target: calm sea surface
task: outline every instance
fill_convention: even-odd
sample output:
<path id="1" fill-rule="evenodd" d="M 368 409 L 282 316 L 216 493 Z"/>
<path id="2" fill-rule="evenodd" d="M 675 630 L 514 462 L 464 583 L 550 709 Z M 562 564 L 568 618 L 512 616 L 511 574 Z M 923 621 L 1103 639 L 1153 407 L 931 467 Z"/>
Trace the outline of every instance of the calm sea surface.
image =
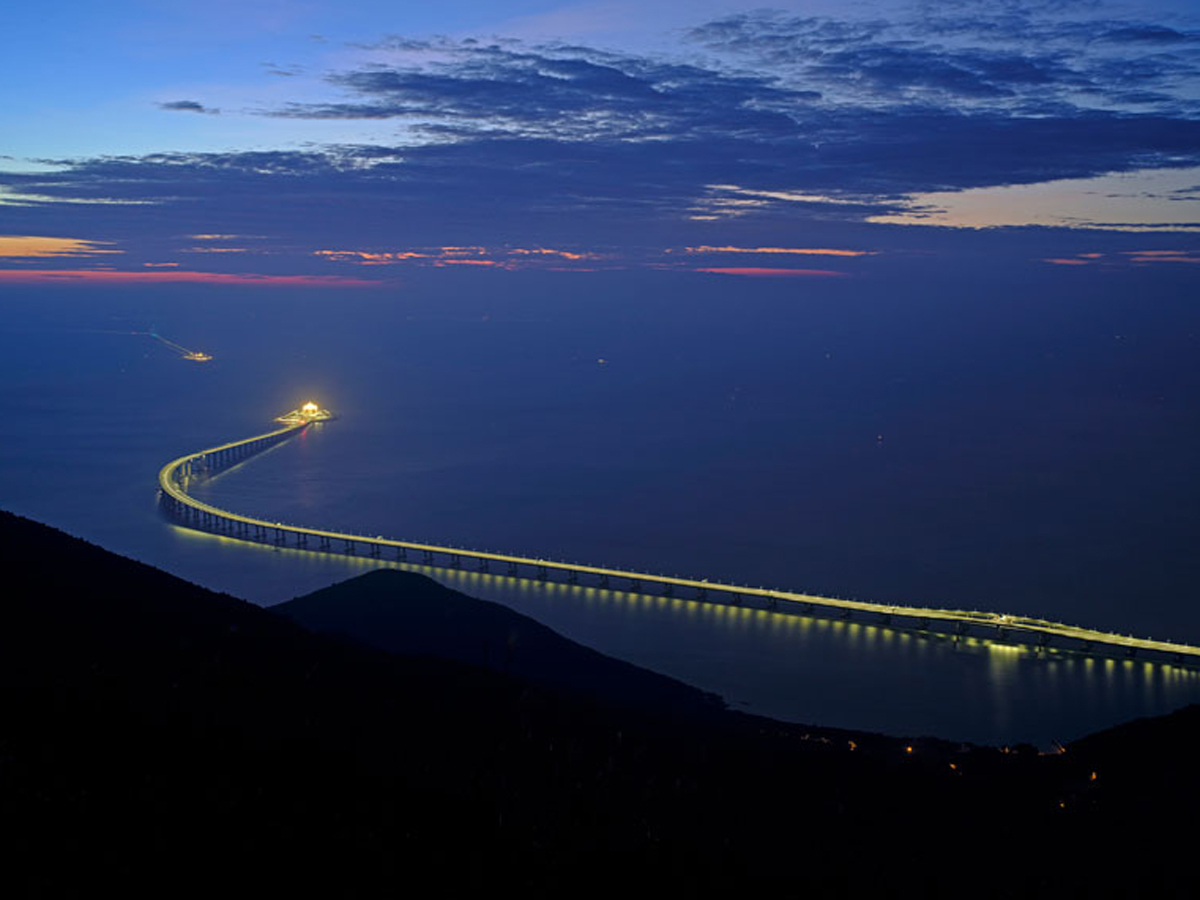
<path id="1" fill-rule="evenodd" d="M 1033 299 L 1027 286 L 994 279 L 986 289 L 946 283 L 874 297 L 860 285 L 745 284 L 717 278 L 598 276 L 523 276 L 504 283 L 492 275 L 337 297 L 327 292 L 174 290 L 101 296 L 41 291 L 5 295 L 0 364 L 0 504 L 196 582 L 268 605 L 364 571 L 367 562 L 267 549 L 190 533 L 167 523 L 155 510 L 155 473 L 174 456 L 269 429 L 272 417 L 312 397 L 340 417 L 211 481 L 202 494 L 217 505 L 279 521 L 844 596 L 1024 613 L 1147 636 L 1200 642 L 1198 453 L 1200 390 L 1194 299 L 1167 291 L 1147 299 L 1116 283 L 1106 292 Z M 431 572 L 454 587 L 509 604 L 584 643 L 724 695 L 732 706 L 796 721 L 991 742 L 1068 740 L 1093 729 L 1200 700 L 1200 676 L 1180 669 L 929 638 L 863 626 L 460 573 Z M 187 363 L 137 331 L 152 327 L 181 344 L 214 353 L 211 364 Z"/>

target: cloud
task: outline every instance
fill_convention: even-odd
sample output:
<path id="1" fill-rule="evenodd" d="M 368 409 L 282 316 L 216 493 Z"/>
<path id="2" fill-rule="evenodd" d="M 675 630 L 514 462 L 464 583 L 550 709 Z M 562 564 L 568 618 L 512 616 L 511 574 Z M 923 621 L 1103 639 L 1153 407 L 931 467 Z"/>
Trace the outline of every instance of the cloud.
<path id="1" fill-rule="evenodd" d="M 177 100 L 175 101 L 159 102 L 158 105 L 160 109 L 171 111 L 191 112 L 204 114 L 215 115 L 220 113 L 219 109 L 206 106 L 197 101 L 191 100 Z"/>
<path id="2" fill-rule="evenodd" d="M 748 277 L 765 277 L 769 278 L 784 277 L 844 277 L 846 273 L 830 270 L 754 267 L 712 267 L 710 268 L 698 268 L 694 271 L 705 273 L 724 275 Z"/>
<path id="3" fill-rule="evenodd" d="M 281 287 L 336 287 L 373 288 L 381 286 L 383 282 L 329 275 L 311 275 L 303 274 L 281 275 L 250 273 L 221 273 L 184 270 L 156 271 L 122 271 L 103 269 L 66 270 L 27 269 L 23 270 L 0 270 L 0 284 L 61 285 L 194 283 L 200 284 Z"/>
<path id="4" fill-rule="evenodd" d="M 763 247 L 706 246 L 686 247 L 685 253 L 700 254 L 749 254 L 819 256 L 854 257 L 873 255 L 875 251 L 863 251 L 839 249 Z"/>
<path id="5" fill-rule="evenodd" d="M 21 235 L 0 235 L 0 257 L 18 258 L 86 257 L 104 254 L 117 254 L 124 251 L 109 248 L 109 242 L 82 239 Z"/>
<path id="6" fill-rule="evenodd" d="M 401 263 L 417 263 L 423 265 L 466 265 L 499 266 L 510 269 L 544 265 L 550 260 L 560 265 L 564 262 L 578 262 L 598 259 L 601 255 L 587 251 L 577 251 L 538 247 L 531 248 L 511 247 L 498 248 L 449 246 L 450 247 L 409 249 L 400 251 L 336 250 L 324 249 L 313 251 L 314 255 L 332 262 L 346 262 L 362 265 L 389 265 Z"/>
<path id="7" fill-rule="evenodd" d="M 688 39 L 710 50 L 769 67 L 793 83 L 803 83 L 838 101 L 877 106 L 899 102 L 942 103 L 950 101 L 970 107 L 1014 110 L 1025 112 L 1111 107 L 1131 103 L 1153 103 L 1163 111 L 1196 110 L 1195 82 L 1200 63 L 1190 46 L 1200 43 L 1200 32 L 1187 32 L 1136 19 L 1116 20 L 1054 6 L 946 3 L 925 5 L 891 18 L 852 22 L 819 17 L 760 12 L 732 15 L 689 30 Z M 1121 90 L 1135 87 L 1141 92 L 1136 102 Z"/>
<path id="8" fill-rule="evenodd" d="M 1122 250 L 1111 253 L 1095 252 L 1078 253 L 1070 257 L 1045 258 L 1043 262 L 1060 266 L 1099 266 L 1106 267 L 1155 264 L 1180 264 L 1193 265 L 1200 264 L 1200 250 Z"/>
<path id="9" fill-rule="evenodd" d="M 880 255 L 854 263 L 856 271 L 887 264 L 890 249 L 915 243 L 895 222 L 996 225 L 995 208 L 968 220 L 938 214 L 957 203 L 997 201 L 965 192 L 1200 166 L 1200 49 L 1191 33 L 1132 18 L 1118 21 L 1080 6 L 946 3 L 912 7 L 908 14 L 858 21 L 759 13 L 727 17 L 696 28 L 673 54 L 616 52 L 587 47 L 505 41 L 387 39 L 366 52 L 373 61 L 330 72 L 320 103 L 299 94 L 306 79 L 281 79 L 273 86 L 290 99 L 256 111 L 302 129 L 304 120 L 384 120 L 397 136 L 359 144 L 304 144 L 303 149 L 163 153 L 58 161 L 52 171 L 0 172 L 0 195 L 11 230 L 29 234 L 84 233 L 138 251 L 130 266 L 176 258 L 182 234 L 195 243 L 189 265 L 240 278 L 251 261 L 300 273 L 361 272 L 363 266 L 523 268 L 662 264 L 664 247 L 742 256 L 725 262 L 778 262 L 808 256 Z M 1139 208 L 1136 227 L 1194 221 L 1195 176 Z M 1128 199 L 1083 216 L 1077 191 L 1039 225 L 1061 229 L 1083 220 L 1096 230 L 1130 227 Z M 1063 238 L 1062 246 L 1025 252 L 1024 259 L 1071 259 L 1078 245 Z M 720 274 L 768 273 L 772 267 L 710 267 Z M 199 100 L 181 100 L 170 108 L 205 112 Z"/>
<path id="10" fill-rule="evenodd" d="M 721 72 L 690 64 L 587 49 L 514 48 L 465 42 L 440 42 L 437 61 L 420 65 L 378 66 L 331 74 L 327 80 L 350 95 L 344 103 L 291 103 L 264 114 L 298 119 L 404 119 L 413 121 L 422 132 L 446 138 L 500 134 L 566 140 L 622 139 L 650 140 L 735 131 L 763 135 L 782 135 L 794 130 L 795 124 L 785 109 L 820 98 L 816 91 L 776 88 L 769 77 Z M 404 50 L 428 46 L 406 41 Z"/>

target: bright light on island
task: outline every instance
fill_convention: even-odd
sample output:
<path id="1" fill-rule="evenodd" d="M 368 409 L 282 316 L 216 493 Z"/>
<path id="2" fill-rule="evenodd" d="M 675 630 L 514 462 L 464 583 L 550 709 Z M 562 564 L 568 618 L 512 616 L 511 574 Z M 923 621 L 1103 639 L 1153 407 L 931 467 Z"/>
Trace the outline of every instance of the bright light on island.
<path id="1" fill-rule="evenodd" d="M 333 414 L 329 411 L 321 408 L 316 402 L 308 401 L 298 408 L 278 417 L 275 421 L 294 426 L 333 419 Z"/>

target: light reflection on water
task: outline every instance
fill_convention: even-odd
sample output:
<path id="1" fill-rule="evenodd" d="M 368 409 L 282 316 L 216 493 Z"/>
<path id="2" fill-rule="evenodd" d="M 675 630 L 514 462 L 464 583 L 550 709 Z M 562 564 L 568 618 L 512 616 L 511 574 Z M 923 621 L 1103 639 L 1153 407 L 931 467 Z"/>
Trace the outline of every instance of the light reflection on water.
<path id="1" fill-rule="evenodd" d="M 689 282 L 684 310 L 675 276 L 653 286 L 615 274 L 592 281 L 479 281 L 464 272 L 443 286 L 357 296 L 170 289 L 79 294 L 9 291 L 0 343 L 0 400 L 7 432 L 0 444 L 0 504 L 207 587 L 266 604 L 310 592 L 380 563 L 265 549 L 181 533 L 165 525 L 152 501 L 158 467 L 182 453 L 264 431 L 272 418 L 310 395 L 339 412 L 340 420 L 204 486 L 215 505 L 283 521 L 418 540 L 576 558 L 633 570 L 660 570 L 832 595 L 992 609 L 1189 642 L 1200 641 L 1199 583 L 1200 481 L 1195 476 L 1200 375 L 1190 337 L 1197 310 L 1186 291 L 1130 292 L 1118 283 L 1047 300 L 1015 276 L 932 285 L 899 279 L 884 292 L 851 284 L 743 286 L 733 298 L 726 282 Z M 1009 650 L 846 623 L 737 611 L 683 601 L 517 585 L 439 572 L 456 586 L 509 603 L 583 643 L 724 694 L 734 706 L 808 722 L 998 741 L 1061 739 L 1197 699 L 1194 675 L 1165 668 Z M 145 330 L 151 323 L 216 357 L 198 367 L 112 329 Z M 1139 335 L 1114 354 L 1113 332 Z"/>
<path id="2" fill-rule="evenodd" d="M 1073 652 L 998 643 L 984 639 L 899 630 L 874 624 L 791 614 L 585 586 L 536 581 L 466 569 L 459 570 L 251 544 L 171 526 L 179 541 L 207 543 L 217 566 L 232 566 L 237 557 L 257 557 L 294 572 L 307 570 L 321 583 L 384 567 L 420 572 L 466 594 L 500 602 L 604 653 L 659 671 L 722 696 L 731 707 L 789 721 L 996 744 L 1028 741 L 1044 747 L 1137 717 L 1164 713 L 1200 699 L 1200 671 L 1168 664 L 1087 656 Z"/>

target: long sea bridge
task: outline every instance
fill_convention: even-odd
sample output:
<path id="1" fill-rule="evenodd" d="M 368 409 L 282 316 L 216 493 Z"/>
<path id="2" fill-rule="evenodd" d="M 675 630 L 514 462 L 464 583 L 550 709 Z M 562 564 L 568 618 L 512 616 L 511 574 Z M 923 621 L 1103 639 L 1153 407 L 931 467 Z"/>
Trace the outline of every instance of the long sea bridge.
<path id="1" fill-rule="evenodd" d="M 780 590 L 635 571 L 319 529 L 268 521 L 217 508 L 194 498 L 187 492 L 191 480 L 211 476 L 333 417 L 312 402 L 277 419 L 281 428 L 179 457 L 159 470 L 160 504 L 174 519 L 193 529 L 256 543 L 320 553 L 331 553 L 455 569 L 473 566 L 478 571 L 544 582 L 552 580 L 578 586 L 584 580 L 600 588 L 638 594 L 656 593 L 662 596 L 859 621 L 899 629 L 927 631 L 1088 653 L 1157 659 L 1181 665 L 1200 666 L 1200 647 L 1112 633 L 1025 616 L 825 597 Z"/>

